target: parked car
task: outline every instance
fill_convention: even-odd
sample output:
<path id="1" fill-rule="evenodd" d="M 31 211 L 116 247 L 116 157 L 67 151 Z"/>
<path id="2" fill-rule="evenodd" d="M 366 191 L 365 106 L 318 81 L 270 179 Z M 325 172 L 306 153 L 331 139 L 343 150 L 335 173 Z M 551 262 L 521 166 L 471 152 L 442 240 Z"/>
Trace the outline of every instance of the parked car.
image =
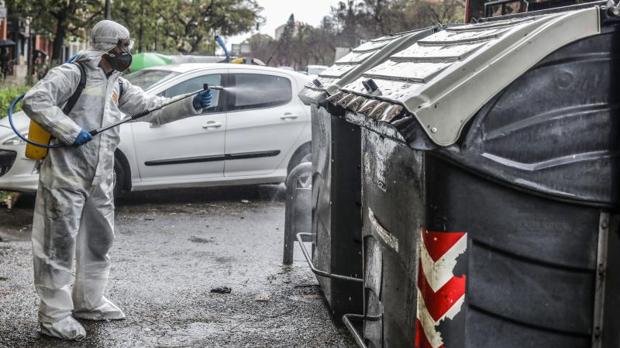
<path id="1" fill-rule="evenodd" d="M 117 191 L 160 189 L 164 188 L 275 183 L 283 182 L 288 172 L 310 154 L 310 110 L 297 97 L 298 93 L 308 81 L 308 77 L 296 72 L 253 65 L 192 63 L 156 67 L 142 70 L 125 76 L 129 81 L 151 94 L 173 97 L 200 89 L 206 83 L 225 87 L 225 91 L 214 91 L 213 105 L 198 116 L 190 117 L 160 126 L 145 122 L 128 123 L 121 126 L 121 142 L 115 154 L 115 169 L 117 176 Z M 0 122 L 0 190 L 29 192 L 36 191 L 38 162 L 24 158 L 25 145 L 11 130 L 7 120 L 3 118 Z M 23 134 L 27 132 L 29 120 L 23 112 L 15 113 L 15 119 Z"/>
<path id="2" fill-rule="evenodd" d="M 324 71 L 330 67 L 323 65 L 308 65 L 306 69 L 305 74 L 312 76 L 317 76 Z"/>
<path id="3" fill-rule="evenodd" d="M 279 69 L 290 71 L 295 71 L 295 69 L 291 66 L 278 66 L 278 70 Z"/>

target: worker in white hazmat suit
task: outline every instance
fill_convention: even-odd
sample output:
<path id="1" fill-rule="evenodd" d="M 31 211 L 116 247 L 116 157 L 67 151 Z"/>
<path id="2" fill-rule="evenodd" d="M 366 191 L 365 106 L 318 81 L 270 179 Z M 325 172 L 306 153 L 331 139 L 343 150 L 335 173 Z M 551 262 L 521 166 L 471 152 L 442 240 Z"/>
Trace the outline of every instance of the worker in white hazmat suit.
<path id="1" fill-rule="evenodd" d="M 71 146 L 51 149 L 41 166 L 32 233 L 35 287 L 40 298 L 39 318 L 41 333 L 65 339 L 82 339 L 86 334 L 83 326 L 73 318 L 96 320 L 117 320 L 126 318 L 123 311 L 103 296 L 109 276 L 110 264 L 108 253 L 114 237 L 114 152 L 120 140 L 118 126 L 92 138 L 87 131 L 118 121 L 123 117 L 121 113 L 136 114 L 171 101 L 166 98 L 148 95 L 121 77 L 120 72 L 128 67 L 131 61 L 128 30 L 120 24 L 107 20 L 96 23 L 91 32 L 91 50 L 79 54 L 77 61 L 85 68 L 86 84 L 79 98 L 67 116 L 61 108 L 76 90 L 81 78 L 80 67 L 75 64 L 66 63 L 53 69 L 26 94 L 23 101 L 23 108 L 27 115 L 53 135 L 54 140 Z M 191 98 L 172 104 L 139 120 L 160 124 L 173 121 L 188 114 L 199 114 L 201 109 L 210 106 L 211 92 L 204 91 Z M 75 284 L 71 290 L 73 257 L 76 261 Z"/>

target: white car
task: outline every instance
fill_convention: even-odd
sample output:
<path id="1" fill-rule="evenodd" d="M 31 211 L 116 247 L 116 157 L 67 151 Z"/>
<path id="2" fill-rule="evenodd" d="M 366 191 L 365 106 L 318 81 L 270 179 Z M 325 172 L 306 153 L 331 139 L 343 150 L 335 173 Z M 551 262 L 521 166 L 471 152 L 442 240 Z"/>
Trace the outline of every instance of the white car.
<path id="1" fill-rule="evenodd" d="M 127 123 L 121 126 L 121 142 L 116 154 L 117 191 L 160 189 L 164 188 L 276 183 L 284 181 L 288 171 L 309 156 L 311 135 L 310 110 L 296 97 L 309 78 L 301 73 L 254 65 L 193 63 L 164 66 L 142 70 L 126 76 L 133 84 L 140 86 L 149 93 L 171 97 L 199 90 L 206 83 L 225 87 L 225 91 L 214 91 L 213 105 L 202 114 L 159 126 L 144 122 Z M 16 137 L 5 118 L 0 121 L 0 190 L 28 192 L 36 191 L 38 180 L 38 162 L 24 158 L 25 144 Z M 22 133 L 27 133 L 29 120 L 23 112 L 15 113 L 15 119 Z"/>
<path id="2" fill-rule="evenodd" d="M 317 76 L 324 71 L 330 67 L 323 65 L 308 65 L 306 70 L 306 74 L 312 76 Z"/>

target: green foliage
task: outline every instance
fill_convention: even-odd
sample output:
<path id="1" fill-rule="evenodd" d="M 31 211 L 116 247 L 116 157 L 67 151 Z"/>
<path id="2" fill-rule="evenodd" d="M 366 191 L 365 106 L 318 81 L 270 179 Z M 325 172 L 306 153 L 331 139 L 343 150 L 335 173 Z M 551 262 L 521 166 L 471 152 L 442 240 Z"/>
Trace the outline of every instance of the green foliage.
<path id="1" fill-rule="evenodd" d="M 363 0 L 348 0 L 339 2 L 337 6 L 332 8 L 332 17 L 342 33 L 339 44 L 350 47 L 357 46 L 361 40 L 367 40 L 385 35 L 426 27 L 437 24 L 444 24 L 460 22 L 464 19 L 464 2 L 457 0 Z"/>
<path id="2" fill-rule="evenodd" d="M 249 31 L 263 21 L 259 14 L 262 9 L 254 0 L 115 0 L 112 2 L 112 19 L 127 26 L 136 42 L 135 50 L 139 52 L 153 50 L 173 52 L 192 53 L 198 52 L 213 53 L 215 49 L 214 36 L 217 34 L 227 36 L 237 35 Z M 89 28 L 97 21 L 103 19 L 103 0 L 6 0 L 9 13 L 23 17 L 33 17 L 31 25 L 34 32 L 41 34 L 47 34 L 54 39 L 52 62 L 59 64 L 65 38 L 78 37 L 88 40 Z"/>
<path id="3" fill-rule="evenodd" d="M 338 33 L 333 27 L 331 22 L 327 16 L 319 27 L 315 27 L 302 23 L 294 22 L 294 17 L 291 16 L 287 22 L 285 27 L 279 40 L 275 40 L 268 35 L 258 34 L 252 36 L 246 41 L 249 43 L 252 56 L 261 60 L 270 65 L 277 66 L 291 66 L 299 69 L 311 64 L 328 65 L 332 65 L 335 51 L 335 45 Z"/>
<path id="4" fill-rule="evenodd" d="M 22 17 L 29 17 L 32 19 L 31 28 L 35 33 L 46 35 L 53 38 L 53 50 L 51 59 L 54 64 L 61 64 L 62 54 L 64 42 L 67 37 L 84 37 L 88 33 L 85 29 L 92 25 L 96 19 L 101 19 L 103 7 L 101 1 L 97 0 L 38 0 L 34 1 L 30 0 L 6 0 L 6 4 L 9 14 L 16 15 Z"/>
<path id="5" fill-rule="evenodd" d="M 130 30 L 136 42 L 135 51 L 150 51 L 192 53 L 199 52 L 213 54 L 216 48 L 214 40 L 215 35 L 231 36 L 249 31 L 263 21 L 259 14 L 262 9 L 255 0 L 214 0 L 206 1 L 190 0 L 186 1 L 170 0 L 114 0 L 113 5 L 113 18 L 127 26 Z"/>
<path id="6" fill-rule="evenodd" d="M 25 93 L 30 87 L 26 86 L 22 86 L 18 87 L 7 87 L 0 90 L 0 119 L 6 116 L 9 105 L 12 100 L 21 94 Z M 16 111 L 21 110 L 21 104 L 18 104 Z M 1 202 L 1 197 L 0 200 Z"/>
<path id="7" fill-rule="evenodd" d="M 294 16 L 290 17 L 286 24 L 279 40 L 274 40 L 267 36 L 257 34 L 248 39 L 253 56 L 267 62 L 271 65 L 281 65 L 292 66 L 298 69 L 311 64 L 332 65 L 336 47 L 357 47 L 361 42 L 382 36 L 437 24 L 444 24 L 462 21 L 464 12 L 463 2 L 459 0 L 348 0 L 339 2 L 332 10 L 331 14 L 325 17 L 319 27 L 314 27 L 294 21 Z"/>
<path id="8" fill-rule="evenodd" d="M 0 191 L 0 205 L 4 205 L 4 202 L 10 197 L 12 193 L 4 191 Z"/>

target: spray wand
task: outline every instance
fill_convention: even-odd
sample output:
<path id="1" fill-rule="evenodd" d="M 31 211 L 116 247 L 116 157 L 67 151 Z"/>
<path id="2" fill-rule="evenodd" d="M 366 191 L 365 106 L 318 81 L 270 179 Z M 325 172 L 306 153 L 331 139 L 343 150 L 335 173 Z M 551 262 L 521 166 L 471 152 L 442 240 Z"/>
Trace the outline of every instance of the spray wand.
<path id="1" fill-rule="evenodd" d="M 203 84 L 203 89 L 198 90 L 185 95 L 170 102 L 152 109 L 146 110 L 137 114 L 131 116 L 112 124 L 103 127 L 98 129 L 92 130 L 89 133 L 93 136 L 110 129 L 118 126 L 125 123 L 139 119 L 163 108 L 175 103 L 186 99 L 190 97 L 194 96 L 203 91 L 214 90 L 223 90 L 223 87 L 219 86 L 210 86 L 207 83 Z"/>
<path id="2" fill-rule="evenodd" d="M 91 136 L 94 136 L 128 122 L 139 119 L 170 105 L 196 95 L 201 92 L 211 90 L 223 90 L 223 86 L 211 86 L 207 83 L 203 84 L 203 89 L 198 90 L 182 96 L 182 97 L 175 99 L 170 102 L 151 109 L 146 110 L 137 114 L 130 116 L 112 124 L 96 129 L 90 131 Z M 17 129 L 13 121 L 13 113 L 18 102 L 22 100 L 25 94 L 22 94 L 13 100 L 10 105 L 8 111 L 8 117 L 11 127 L 16 135 L 25 142 L 31 145 L 44 148 L 58 148 L 72 146 L 61 143 L 51 145 L 49 144 L 44 144 L 33 142 L 22 135 Z"/>

